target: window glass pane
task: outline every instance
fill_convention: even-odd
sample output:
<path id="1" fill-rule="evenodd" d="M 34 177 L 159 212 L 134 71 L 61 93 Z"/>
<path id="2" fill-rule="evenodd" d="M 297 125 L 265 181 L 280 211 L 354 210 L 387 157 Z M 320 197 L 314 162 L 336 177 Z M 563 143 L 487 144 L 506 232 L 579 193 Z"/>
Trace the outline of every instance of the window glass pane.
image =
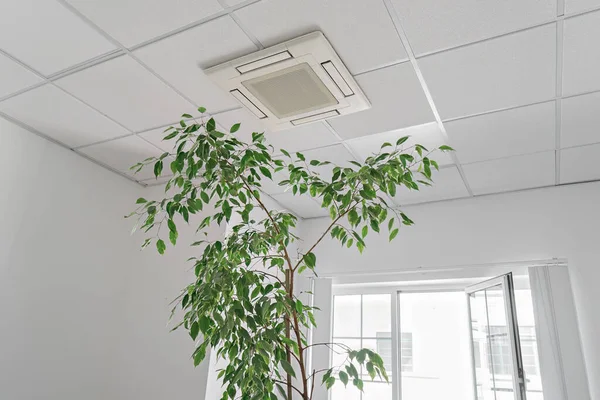
<path id="1" fill-rule="evenodd" d="M 361 335 L 361 295 L 343 295 L 343 296 L 334 296 L 334 316 L 333 337 L 354 337 L 359 338 Z"/>
<path id="2" fill-rule="evenodd" d="M 392 377 L 392 344 L 391 339 L 386 338 L 384 339 L 363 339 L 362 347 L 367 348 L 374 351 L 380 355 L 383 359 L 387 374 L 391 383 Z M 362 371 L 363 376 L 363 380 L 368 381 L 372 381 L 366 370 Z M 385 380 L 376 376 L 375 381 L 385 381 Z"/>
<path id="3" fill-rule="evenodd" d="M 359 350 L 361 347 L 361 339 L 347 339 L 333 338 L 333 343 L 340 344 L 332 346 L 332 367 L 336 368 L 337 367 L 346 364 L 347 360 L 347 353 L 346 348 L 349 347 L 353 350 Z"/>
<path id="4" fill-rule="evenodd" d="M 362 400 L 385 400 L 392 399 L 392 385 L 384 382 L 368 382 L 366 381 L 363 388 L 364 392 L 362 396 Z"/>
<path id="5" fill-rule="evenodd" d="M 370 338 L 391 337 L 391 297 L 388 293 L 381 295 L 363 295 L 363 325 L 362 337 Z"/>
<path id="6" fill-rule="evenodd" d="M 361 394 L 359 390 L 353 385 L 352 385 L 350 381 L 346 388 L 340 381 L 337 381 L 331 389 L 331 400 L 361 400 Z"/>
<path id="7" fill-rule="evenodd" d="M 472 376 L 466 297 L 463 292 L 410 293 L 403 291 L 400 295 L 400 360 L 402 368 L 400 385 L 403 400 L 423 400 L 427 399 L 461 400 L 473 398 Z"/>

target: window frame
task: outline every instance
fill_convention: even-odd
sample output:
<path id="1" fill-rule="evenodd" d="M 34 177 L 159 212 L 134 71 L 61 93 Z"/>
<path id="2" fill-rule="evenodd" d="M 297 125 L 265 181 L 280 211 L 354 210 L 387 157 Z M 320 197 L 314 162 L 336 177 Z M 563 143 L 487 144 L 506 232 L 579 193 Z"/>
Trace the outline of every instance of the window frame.
<path id="1" fill-rule="evenodd" d="M 391 333 L 392 355 L 392 374 L 391 378 L 392 394 L 392 399 L 402 400 L 402 369 L 400 355 L 401 331 L 399 309 L 400 311 L 400 295 L 403 293 L 429 293 L 452 292 L 459 292 L 464 293 L 465 284 L 462 282 L 453 282 L 441 285 L 437 284 L 428 285 L 426 284 L 412 285 L 379 285 L 375 286 L 363 285 L 332 285 L 331 312 L 331 328 L 329 337 L 332 342 L 333 337 L 335 314 L 335 296 L 352 295 L 389 294 L 391 303 Z M 362 318 L 363 309 L 361 296 L 361 344 L 362 342 Z M 329 367 L 332 365 L 332 355 L 330 355 Z M 411 372 L 404 371 L 406 374 Z"/>

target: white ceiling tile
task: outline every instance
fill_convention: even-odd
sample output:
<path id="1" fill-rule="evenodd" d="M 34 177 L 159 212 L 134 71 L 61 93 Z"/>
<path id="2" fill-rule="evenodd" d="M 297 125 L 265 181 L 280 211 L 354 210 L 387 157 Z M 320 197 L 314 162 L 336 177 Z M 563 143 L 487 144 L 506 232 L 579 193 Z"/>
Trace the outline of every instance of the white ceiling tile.
<path id="1" fill-rule="evenodd" d="M 47 84 L 6 100 L 0 103 L 0 111 L 22 122 L 71 148 L 85 145 L 129 134 L 127 130 L 76 99 L 50 84 Z"/>
<path id="2" fill-rule="evenodd" d="M 235 5 L 240 4 L 248 0 L 223 0 L 226 6 L 230 7 L 235 6 Z"/>
<path id="3" fill-rule="evenodd" d="M 514 0 L 492 1 L 468 0 L 447 1 L 431 0 L 392 0 L 413 49 L 417 55 L 446 49 L 485 39 L 554 20 L 556 16 L 557 9 L 556 0 Z"/>
<path id="4" fill-rule="evenodd" d="M 396 195 L 393 199 L 394 203 L 400 206 L 428 202 L 446 200 L 465 197 L 469 196 L 467 189 L 461 176 L 457 168 L 453 165 L 452 167 L 444 168 L 439 171 L 432 171 L 432 176 L 433 182 L 432 186 L 421 185 L 420 191 L 410 190 L 404 187 L 399 189 Z"/>
<path id="5" fill-rule="evenodd" d="M 353 156 L 342 144 L 324 147 L 302 152 L 306 159 L 307 163 L 311 160 L 328 161 L 332 164 L 321 166 L 310 166 L 310 169 L 318 173 L 326 180 L 330 180 L 333 174 L 332 171 L 335 166 L 346 167 L 354 167 L 349 161 L 357 161 Z"/>
<path id="6" fill-rule="evenodd" d="M 230 127 L 236 123 L 240 123 L 240 129 L 235 135 L 241 140 L 247 142 L 252 141 L 252 132 L 265 132 L 266 141 L 275 148 L 275 154 L 280 154 L 280 149 L 282 148 L 290 152 L 294 152 L 331 145 L 339 142 L 335 135 L 322 123 L 316 123 L 299 126 L 294 128 L 285 130 L 272 132 L 267 130 L 261 121 L 245 109 L 240 109 L 218 114 L 214 117 L 217 123 L 222 126 L 225 132 L 229 132 Z"/>
<path id="7" fill-rule="evenodd" d="M 164 185 L 174 176 L 161 176 L 157 178 L 155 177 L 148 179 L 141 180 L 140 182 L 149 186 L 153 186 Z"/>
<path id="8" fill-rule="evenodd" d="M 122 56 L 76 73 L 56 81 L 58 85 L 107 115 L 134 131 L 140 131 L 167 124 L 179 118 L 181 114 L 193 112 L 194 107 L 161 81 L 128 56 Z"/>
<path id="9" fill-rule="evenodd" d="M 556 94 L 556 29 L 554 25 L 548 25 L 418 59 L 419 64 L 439 112 L 443 119 L 465 116 L 552 99 Z"/>
<path id="10" fill-rule="evenodd" d="M 38 77 L 38 76 L 4 55 L 0 54 L 0 98 L 11 94 L 23 89 L 34 85 L 42 81 L 42 78 Z"/>
<path id="11" fill-rule="evenodd" d="M 306 0 L 300 1 L 278 0 L 269 0 L 256 3 L 234 12 L 240 20 L 266 47 L 315 31 L 322 31 L 334 47 L 349 70 L 354 74 L 404 60 L 407 56 L 390 17 L 382 1 L 346 0 Z"/>
<path id="12" fill-rule="evenodd" d="M 456 153 L 461 163 L 469 163 L 551 150 L 555 149 L 556 106 L 554 101 L 545 103 L 487 114 L 478 116 L 444 123 L 450 142 Z"/>
<path id="13" fill-rule="evenodd" d="M 137 175 L 129 168 L 149 157 L 157 157 L 161 155 L 160 150 L 137 136 L 134 135 L 86 147 L 76 150 L 116 170 L 123 172 L 137 180 L 146 180 L 154 177 L 153 166 L 145 166 Z M 168 166 L 163 170 L 168 171 Z"/>
<path id="14" fill-rule="evenodd" d="M 289 179 L 289 175 L 287 174 L 287 170 L 283 170 L 285 171 L 281 171 L 273 173 L 273 180 L 269 180 L 268 178 L 263 178 L 261 181 L 261 190 L 266 193 L 270 195 L 280 194 L 286 192 L 291 192 L 291 188 L 288 186 L 280 186 L 278 182 Z"/>
<path id="15" fill-rule="evenodd" d="M 561 150 L 560 165 L 560 183 L 567 183 L 588 181 L 600 179 L 600 167 L 597 160 L 600 159 L 600 144 L 594 145 L 584 146 Z"/>
<path id="16" fill-rule="evenodd" d="M 600 92 L 585 95 L 567 98 L 562 100 L 561 137 L 561 148 L 572 147 L 596 143 L 600 142 L 600 105 Z"/>
<path id="17" fill-rule="evenodd" d="M 102 29 L 126 47 L 130 47 L 153 38 L 177 29 L 207 17 L 222 10 L 217 0 L 179 0 L 175 1 L 165 0 L 66 0 Z"/>
<path id="18" fill-rule="evenodd" d="M 201 70 L 258 50 L 255 46 L 228 15 L 144 47 L 135 51 L 134 55 L 198 105 L 204 107 L 211 112 L 216 112 L 226 109 L 231 109 L 239 105 L 235 98 L 217 86 Z M 219 38 L 213 41 L 209 38 Z"/>
<path id="19" fill-rule="evenodd" d="M 347 141 L 347 143 L 358 157 L 360 157 L 363 161 L 368 157 L 379 152 L 382 144 L 386 142 L 393 144 L 399 139 L 406 136 L 410 136 L 410 139 L 405 142 L 403 147 L 408 148 L 420 143 L 429 150 L 432 150 L 447 143 L 437 123 L 432 123 L 406 128 L 358 138 Z M 440 165 L 446 165 L 454 163 L 449 153 L 438 151 L 431 155 L 431 158 L 436 161 Z"/>
<path id="20" fill-rule="evenodd" d="M 473 193 L 477 195 L 510 191 L 531 188 L 554 185 L 555 183 L 555 151 L 545 152 L 508 158 L 463 165 L 463 170 Z"/>
<path id="21" fill-rule="evenodd" d="M 566 19 L 564 23 L 564 44 L 563 67 L 563 95 L 570 95 L 600 89 L 600 46 L 598 46 L 598 37 L 600 37 L 600 11 L 591 13 L 572 18 Z"/>
<path id="22" fill-rule="evenodd" d="M 46 76 L 115 49 L 111 43 L 67 9 L 56 1 L 40 0 L 3 0 L 0 4 L 0 48 Z"/>
<path id="23" fill-rule="evenodd" d="M 306 194 L 294 196 L 293 194 L 288 192 L 288 193 L 273 195 L 272 198 L 284 207 L 303 218 L 310 218 L 321 217 L 329 215 L 328 211 L 320 206 L 321 205 L 311 198 L 309 194 Z"/>
<path id="24" fill-rule="evenodd" d="M 600 7 L 600 0 L 565 0 L 565 13 L 570 14 L 583 11 Z"/>
<path id="25" fill-rule="evenodd" d="M 169 134 L 169 132 L 165 132 L 166 127 L 162 127 L 160 128 L 154 129 L 140 133 L 138 135 L 155 146 L 161 150 L 165 152 L 173 152 L 176 142 L 175 138 L 171 140 L 164 141 L 163 138 Z"/>
<path id="26" fill-rule="evenodd" d="M 358 76 L 356 80 L 372 104 L 372 108 L 361 112 L 332 119 L 330 123 L 341 137 L 348 139 L 436 121 L 418 79 L 410 63 L 404 63 L 399 65 L 385 68 Z"/>

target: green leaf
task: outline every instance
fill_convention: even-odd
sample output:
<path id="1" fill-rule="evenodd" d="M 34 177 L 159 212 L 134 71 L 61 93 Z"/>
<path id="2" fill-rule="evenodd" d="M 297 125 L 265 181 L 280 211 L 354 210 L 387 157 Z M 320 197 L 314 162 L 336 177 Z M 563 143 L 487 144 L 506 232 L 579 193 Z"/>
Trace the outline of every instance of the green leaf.
<path id="1" fill-rule="evenodd" d="M 293 377 L 297 377 L 296 376 L 294 369 L 290 363 L 286 360 L 281 358 L 280 363 L 284 370 L 287 374 Z"/>
<path id="2" fill-rule="evenodd" d="M 204 346 L 200 346 L 196 351 L 194 354 L 194 366 L 197 367 L 204 359 L 206 355 L 206 349 Z"/>
<path id="3" fill-rule="evenodd" d="M 185 118 L 193 118 L 192 115 L 185 113 L 180 117 Z"/>
<path id="4" fill-rule="evenodd" d="M 399 231 L 399 229 L 397 228 L 395 229 L 391 232 L 389 236 L 389 240 L 390 242 L 398 235 Z"/>
<path id="5" fill-rule="evenodd" d="M 396 145 L 397 146 L 399 146 L 406 142 L 410 137 L 411 136 L 406 136 L 404 137 L 403 137 L 397 140 Z"/>
<path id="6" fill-rule="evenodd" d="M 316 255 L 313 253 L 311 252 L 304 255 L 304 260 L 307 265 L 310 269 L 314 269 L 316 265 Z"/>
<path id="7" fill-rule="evenodd" d="M 215 118 L 210 118 L 206 124 L 206 130 L 209 132 L 213 132 L 216 128 L 216 123 L 214 119 Z"/>
<path id="8" fill-rule="evenodd" d="M 155 177 L 156 177 L 160 176 L 163 169 L 163 162 L 161 159 L 154 164 L 154 173 Z"/>
<path id="9" fill-rule="evenodd" d="M 340 371 L 339 374 L 340 381 L 346 386 L 348 382 L 348 374 L 346 372 L 342 371 Z"/>
<path id="10" fill-rule="evenodd" d="M 375 369 L 372 362 L 371 363 L 370 361 L 366 363 L 366 368 L 368 373 L 372 380 L 375 378 L 376 374 Z"/>
<path id="11" fill-rule="evenodd" d="M 270 170 L 263 166 L 260 166 L 259 168 L 262 174 L 272 180 L 272 176 Z"/>
<path id="12" fill-rule="evenodd" d="M 240 127 L 240 123 L 237 123 L 233 125 L 230 129 L 230 133 L 234 133 L 238 131 Z"/>
<path id="13" fill-rule="evenodd" d="M 330 376 L 325 381 L 326 388 L 329 389 L 334 385 L 336 379 L 334 377 Z"/>
<path id="14" fill-rule="evenodd" d="M 179 131 L 175 130 L 175 131 L 165 136 L 162 140 L 164 141 L 169 140 L 179 135 Z"/>
<path id="15" fill-rule="evenodd" d="M 196 339 L 199 333 L 199 326 L 198 322 L 193 322 L 190 328 L 190 329 L 189 333 L 193 340 L 197 340 Z"/>
<path id="16" fill-rule="evenodd" d="M 171 219 L 170 218 L 167 222 L 168 227 L 171 232 L 177 232 L 177 229 L 175 224 L 173 220 Z"/>
<path id="17" fill-rule="evenodd" d="M 210 326 L 210 322 L 209 318 L 203 315 L 199 318 L 198 323 L 201 332 L 206 333 L 208 330 Z"/>
<path id="18" fill-rule="evenodd" d="M 303 309 L 303 305 L 301 301 L 300 300 L 296 300 L 295 304 L 295 308 L 298 313 L 302 313 Z"/>
<path id="19" fill-rule="evenodd" d="M 206 108 L 204 107 L 200 107 L 197 109 L 200 113 L 204 113 L 206 112 Z"/>
<path id="20" fill-rule="evenodd" d="M 136 204 L 142 204 L 147 203 L 147 200 L 141 197 L 137 199 Z"/>
<path id="21" fill-rule="evenodd" d="M 443 145 L 439 147 L 439 150 L 444 151 L 453 151 L 455 150 L 451 147 L 446 145 Z"/>
<path id="22" fill-rule="evenodd" d="M 368 226 L 366 225 L 364 226 L 363 226 L 361 234 L 362 238 L 365 238 L 367 236 L 368 232 Z"/>
<path id="23" fill-rule="evenodd" d="M 173 231 L 170 231 L 169 234 L 169 238 L 170 242 L 174 245 L 176 245 L 177 239 L 178 237 L 178 233 Z"/>
<path id="24" fill-rule="evenodd" d="M 353 380 L 353 384 L 361 391 L 363 391 L 364 383 L 361 379 L 356 378 Z"/>
<path id="25" fill-rule="evenodd" d="M 160 240 L 157 240 L 156 245 L 158 251 L 160 255 L 164 254 L 165 250 L 166 250 L 166 246 L 163 240 L 162 239 L 158 239 Z"/>

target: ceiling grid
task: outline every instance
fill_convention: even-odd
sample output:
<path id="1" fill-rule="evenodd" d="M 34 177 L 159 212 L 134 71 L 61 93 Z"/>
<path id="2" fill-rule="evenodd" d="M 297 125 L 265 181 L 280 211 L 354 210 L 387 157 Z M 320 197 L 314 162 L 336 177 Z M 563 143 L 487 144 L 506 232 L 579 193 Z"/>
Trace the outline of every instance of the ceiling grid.
<path id="1" fill-rule="evenodd" d="M 434 103 L 433 98 L 418 64 L 417 60 L 412 49 L 393 4 L 392 4 L 391 0 L 383 0 L 389 14 L 396 28 L 396 30 L 409 56 L 409 60 L 413 67 L 434 115 L 441 132 L 445 139 L 448 140 L 449 138 L 439 113 Z M 456 154 L 453 152 L 451 156 L 453 161 L 457 168 L 470 197 L 474 195 L 467 180 L 464 172 Z"/>
<path id="2" fill-rule="evenodd" d="M 286 131 L 264 133 L 275 146 L 328 158 L 361 160 L 376 143 L 410 134 L 425 145 L 454 144 L 458 151 L 442 161 L 437 191 L 428 189 L 412 197 L 390 199 L 397 204 L 413 204 L 600 179 L 600 172 L 584 160 L 600 156 L 600 135 L 594 134 L 600 91 L 600 74 L 594 66 L 600 65 L 600 52 L 594 44 L 594 23 L 600 15 L 600 0 L 508 0 L 496 8 L 473 0 L 460 0 L 453 5 L 439 4 L 432 0 L 384 0 L 367 6 L 359 0 L 306 0 L 300 3 L 286 3 L 282 0 L 198 0 L 209 10 L 182 18 L 175 8 L 183 4 L 198 12 L 197 2 L 183 2 L 164 8 L 163 0 L 148 0 L 169 14 L 161 26 L 143 25 L 149 37 L 125 30 L 93 13 L 103 6 L 82 9 L 80 0 L 55 0 L 64 9 L 46 26 L 76 30 L 53 32 L 54 37 L 77 37 L 78 29 L 86 29 L 84 37 L 94 41 L 97 54 L 87 49 L 88 60 L 79 61 L 74 44 L 51 48 L 54 58 L 45 49 L 37 51 L 27 39 L 4 34 L 0 42 L 0 72 L 18 82 L 3 82 L 0 73 L 0 116 L 120 175 L 145 186 L 151 183 L 143 177 L 135 177 L 111 162 L 119 158 L 128 159 L 147 151 L 163 152 L 155 132 L 169 126 L 167 117 L 187 104 L 196 109 L 201 89 L 207 80 L 201 70 L 213 61 L 229 59 L 318 29 L 326 35 L 374 105 L 371 110 Z M 172 82 L 176 67 L 167 72 L 153 61 L 160 52 L 174 43 L 182 48 L 207 31 L 210 43 L 223 41 L 222 52 L 203 58 L 202 65 L 187 66 L 182 79 Z M 151 88 L 141 93 L 114 93 L 117 106 L 106 106 L 111 100 L 106 91 L 63 84 L 60 80 L 73 77 L 93 85 L 100 69 L 104 74 L 122 71 L 113 66 L 119 57 L 128 58 L 132 67 L 114 80 L 133 78 L 134 84 L 150 83 Z M 264 130 L 258 121 L 247 118 L 237 103 L 222 101 L 210 111 L 228 123 L 238 118 L 247 129 Z M 127 119 L 114 107 L 142 107 L 148 102 L 157 102 L 158 117 L 143 119 L 143 112 Z M 310 208 L 308 203 L 294 203 L 278 191 L 277 200 L 297 208 L 299 216 L 323 216 L 323 210 Z M 194 78 L 195 74 L 205 80 L 193 90 L 180 84 Z M 494 146 L 505 135 L 516 147 Z M 64 55 L 74 62 L 69 66 L 57 61 Z M 55 104 L 35 111 L 55 95 Z M 348 37 L 348 26 L 354 26 L 355 41 Z M 121 151 L 119 145 L 125 146 L 122 154 L 107 154 L 108 149 Z M 149 3 L 150 21 L 158 16 Z M 124 4 L 135 5 L 140 0 L 122 0 Z M 580 61 L 582 50 L 587 48 L 585 62 Z M 551 72 L 556 75 L 550 84 L 546 78 Z M 190 57 L 173 62 L 190 63 Z M 152 93 L 166 93 L 163 100 Z M 43 10 L 55 10 L 56 6 L 44 6 Z M 80 138 L 72 137 L 83 127 Z M 487 145 L 499 148 L 487 152 Z M 218 45 L 208 49 L 215 54 Z M 455 185 L 465 186 L 458 192 Z"/>

